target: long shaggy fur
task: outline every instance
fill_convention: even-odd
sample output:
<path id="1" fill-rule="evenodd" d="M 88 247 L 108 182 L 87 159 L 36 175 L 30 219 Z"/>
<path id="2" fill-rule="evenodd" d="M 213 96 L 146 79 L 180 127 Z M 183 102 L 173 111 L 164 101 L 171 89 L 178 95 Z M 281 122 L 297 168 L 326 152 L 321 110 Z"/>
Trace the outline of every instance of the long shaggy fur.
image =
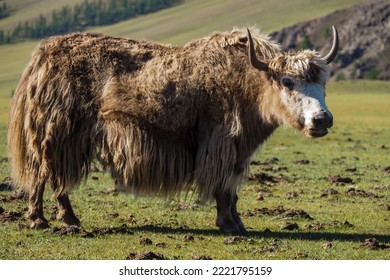
<path id="1" fill-rule="evenodd" d="M 193 41 L 182 47 L 89 34 L 74 34 L 50 38 L 41 42 L 34 52 L 15 92 L 9 118 L 8 147 L 12 168 L 12 177 L 16 185 L 27 192 L 46 182 L 50 183 L 56 196 L 69 192 L 87 176 L 93 159 L 98 154 L 113 176 L 125 190 L 140 194 L 153 194 L 170 195 L 194 186 L 203 200 L 211 200 L 217 190 L 236 190 L 238 184 L 247 169 L 250 156 L 280 123 L 277 98 L 264 100 L 264 95 L 272 95 L 271 84 L 265 78 L 266 73 L 260 73 L 251 67 L 247 55 L 247 34 L 240 30 L 236 29 L 231 32 L 213 34 L 207 37 Z M 280 54 L 279 46 L 257 32 L 252 30 L 258 57 L 266 62 Z"/>

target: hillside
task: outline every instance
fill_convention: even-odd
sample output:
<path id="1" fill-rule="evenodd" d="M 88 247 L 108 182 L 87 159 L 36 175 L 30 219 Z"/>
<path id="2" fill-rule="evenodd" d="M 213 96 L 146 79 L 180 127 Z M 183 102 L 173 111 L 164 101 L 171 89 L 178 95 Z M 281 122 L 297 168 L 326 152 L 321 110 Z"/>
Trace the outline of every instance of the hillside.
<path id="1" fill-rule="evenodd" d="M 334 79 L 381 79 L 390 80 L 390 2 L 386 0 L 374 1 L 370 3 L 357 5 L 351 8 L 340 10 L 323 17 L 317 19 L 299 23 L 281 30 L 272 34 L 275 39 L 281 42 L 284 49 L 292 49 L 308 47 L 312 47 L 318 50 L 328 50 L 331 44 L 330 33 L 330 25 L 336 25 L 339 31 L 340 43 L 340 50 L 335 62 L 330 65 Z"/>
<path id="2" fill-rule="evenodd" d="M 184 0 L 183 4 L 151 14 L 128 20 L 112 25 L 90 29 L 88 31 L 105 33 L 114 36 L 153 40 L 174 44 L 182 44 L 192 39 L 204 36 L 215 30 L 230 30 L 235 26 L 259 26 L 263 32 L 271 32 L 296 23 L 317 18 L 347 7 L 351 7 L 355 4 L 365 2 L 365 0 L 280 0 L 277 5 L 270 1 L 246 0 L 242 1 L 230 0 Z M 20 76 L 37 41 L 28 41 L 16 44 L 0 46 L 0 97 L 9 98 Z M 0 30 L 12 24 L 17 25 L 21 19 L 38 17 L 42 13 L 50 13 L 55 8 L 61 9 L 63 2 L 56 0 L 14 0 L 6 2 L 14 3 L 18 5 L 9 17 L 0 20 Z M 79 3 L 83 0 L 68 0 L 67 5 Z"/>
<path id="3" fill-rule="evenodd" d="M 182 0 L 102 0 L 92 1 L 84 0 L 82 3 L 71 5 L 64 3 L 50 14 L 41 14 L 36 18 L 27 20 L 23 19 L 16 25 L 6 30 L 0 29 L 0 44 L 10 44 L 33 39 L 41 39 L 50 36 L 75 32 L 81 32 L 94 26 L 99 26 L 108 25 L 123 21 L 131 18 L 135 18 L 146 14 L 153 13 L 180 4 Z M 4 2 L 0 1 L 0 17 L 5 18 L 10 16 L 12 9 Z"/>

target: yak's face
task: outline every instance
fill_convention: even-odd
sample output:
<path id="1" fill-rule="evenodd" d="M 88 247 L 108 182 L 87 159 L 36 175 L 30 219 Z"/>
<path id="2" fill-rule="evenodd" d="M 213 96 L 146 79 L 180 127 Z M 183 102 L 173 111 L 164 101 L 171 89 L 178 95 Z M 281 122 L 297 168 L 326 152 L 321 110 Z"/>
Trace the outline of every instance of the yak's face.
<path id="1" fill-rule="evenodd" d="M 297 52 L 292 51 L 280 54 L 272 59 L 267 63 L 261 61 L 257 59 L 251 35 L 248 29 L 248 36 L 249 48 L 248 55 L 252 66 L 261 71 L 267 72 L 273 87 L 272 99 L 278 98 L 278 102 L 272 102 L 280 107 L 274 110 L 276 112 L 274 116 L 279 122 L 296 128 L 300 130 L 308 137 L 320 137 L 324 136 L 328 133 L 328 129 L 333 126 L 333 117 L 325 103 L 325 84 L 328 72 L 326 65 L 333 61 L 337 54 L 338 48 L 338 34 L 336 29 L 333 25 L 333 44 L 329 53 L 323 57 L 319 56 L 315 51 L 306 50 Z"/>
<path id="2" fill-rule="evenodd" d="M 328 132 L 328 130 L 333 124 L 333 117 L 325 102 L 325 86 L 327 73 L 325 61 L 320 58 L 315 52 L 307 51 L 294 53 L 290 52 L 279 57 L 269 63 L 269 70 L 272 74 L 271 77 L 274 90 L 274 94 L 278 95 L 281 106 L 280 114 L 278 117 L 281 122 L 289 126 L 295 127 L 303 132 L 308 138 L 325 136 Z"/>

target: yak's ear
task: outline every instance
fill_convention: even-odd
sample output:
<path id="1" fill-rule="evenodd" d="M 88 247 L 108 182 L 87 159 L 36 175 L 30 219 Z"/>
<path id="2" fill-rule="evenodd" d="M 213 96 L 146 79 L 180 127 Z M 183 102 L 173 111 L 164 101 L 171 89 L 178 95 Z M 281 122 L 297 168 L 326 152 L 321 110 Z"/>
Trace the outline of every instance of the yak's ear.
<path id="1" fill-rule="evenodd" d="M 227 37 L 226 36 L 225 46 L 230 45 L 230 46 L 239 45 L 246 45 L 248 40 L 247 36 L 237 32 L 234 32 Z"/>
<path id="2" fill-rule="evenodd" d="M 241 35 L 243 36 L 239 37 L 238 42 L 243 45 L 247 45 L 248 39 L 247 35 Z"/>

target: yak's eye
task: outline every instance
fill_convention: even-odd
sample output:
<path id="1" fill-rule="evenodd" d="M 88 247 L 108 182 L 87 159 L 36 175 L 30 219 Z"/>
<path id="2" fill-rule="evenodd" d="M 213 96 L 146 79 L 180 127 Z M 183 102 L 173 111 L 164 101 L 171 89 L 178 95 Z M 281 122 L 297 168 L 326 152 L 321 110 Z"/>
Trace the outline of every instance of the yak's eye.
<path id="1" fill-rule="evenodd" d="M 290 90 L 293 90 L 294 89 L 294 85 L 295 85 L 293 80 L 290 78 L 285 77 L 281 79 L 281 81 L 282 85 Z"/>

